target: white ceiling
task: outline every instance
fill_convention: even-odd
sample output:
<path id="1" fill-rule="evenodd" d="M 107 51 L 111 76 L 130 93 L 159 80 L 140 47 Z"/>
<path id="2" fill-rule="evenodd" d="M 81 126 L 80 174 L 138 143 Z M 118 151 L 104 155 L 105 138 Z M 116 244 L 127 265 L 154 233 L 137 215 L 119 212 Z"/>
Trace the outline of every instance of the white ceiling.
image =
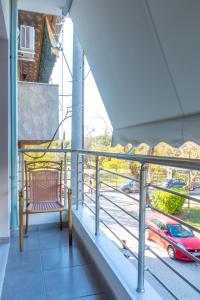
<path id="1" fill-rule="evenodd" d="M 200 0 L 194 0 L 90 0 L 74 0 L 72 5 L 71 14 L 76 30 L 85 52 L 104 103 L 114 129 L 114 142 L 138 144 L 143 141 L 154 145 L 161 140 L 178 145 L 189 139 L 200 143 L 200 121 L 200 65 Z"/>

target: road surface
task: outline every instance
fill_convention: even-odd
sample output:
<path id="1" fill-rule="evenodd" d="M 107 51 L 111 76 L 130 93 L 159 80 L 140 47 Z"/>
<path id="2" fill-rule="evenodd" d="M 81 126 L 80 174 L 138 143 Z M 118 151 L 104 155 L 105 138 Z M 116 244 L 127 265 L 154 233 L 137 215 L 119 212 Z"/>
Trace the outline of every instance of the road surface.
<path id="1" fill-rule="evenodd" d="M 145 263 L 150 272 L 146 270 L 146 278 L 156 289 L 159 292 L 163 299 L 198 300 L 200 299 L 200 293 L 194 289 L 187 283 L 170 269 L 165 263 L 170 265 L 173 268 L 197 288 L 200 290 L 200 264 L 193 262 L 189 262 L 175 261 L 170 259 L 165 249 L 153 242 L 146 241 L 146 244 L 151 247 L 153 251 L 163 259 L 164 263 L 147 249 L 145 255 L 146 262 Z M 100 202 L 101 206 L 113 216 L 134 235 L 138 238 L 138 222 L 105 199 L 101 195 Z M 127 245 L 134 253 L 137 257 L 137 248 L 138 246 L 137 239 L 127 232 L 108 215 L 101 209 L 100 216 L 101 220 L 106 223 L 109 227 L 121 240 L 125 240 Z M 115 192 L 108 191 L 101 194 L 105 196 L 134 216 L 138 217 L 138 203 L 122 194 Z M 106 227 L 102 223 L 101 228 L 121 249 L 122 247 L 122 245 Z M 122 249 L 123 254 L 135 265 L 137 265 L 137 261 L 129 251 Z M 154 277 L 155 276 L 172 292 L 173 296 L 168 292 L 162 286 Z M 94 205 L 91 200 L 87 200 L 87 204 L 94 210 Z M 138 198 L 138 194 L 132 194 L 132 196 Z M 95 198 L 95 195 L 87 194 L 91 197 Z M 148 208 L 146 212 L 147 216 L 150 212 Z"/>

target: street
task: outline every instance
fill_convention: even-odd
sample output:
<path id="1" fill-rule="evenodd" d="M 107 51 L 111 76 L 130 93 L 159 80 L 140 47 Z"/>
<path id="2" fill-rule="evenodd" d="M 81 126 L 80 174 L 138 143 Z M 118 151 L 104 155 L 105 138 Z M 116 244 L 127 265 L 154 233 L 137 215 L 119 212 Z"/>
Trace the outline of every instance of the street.
<path id="1" fill-rule="evenodd" d="M 173 268 L 191 283 L 200 290 L 200 281 L 199 277 L 200 271 L 200 264 L 193 262 L 184 262 L 176 260 L 176 261 L 169 258 L 166 250 L 154 242 L 146 241 L 146 245 L 150 246 L 155 253 L 154 254 L 148 250 L 145 251 L 146 267 L 151 271 L 146 271 L 146 277 L 157 290 L 164 299 L 174 299 L 188 300 L 192 299 L 195 300 L 200 299 L 200 295 L 198 291 L 195 290 L 172 270 L 166 264 Z M 129 215 L 124 212 L 104 198 L 103 195 L 124 209 L 133 216 L 138 217 L 138 203 L 124 195 L 116 192 L 106 191 L 108 192 L 101 192 L 102 196 L 100 198 L 100 204 L 102 208 L 100 214 L 100 218 L 120 239 L 125 241 L 128 248 L 137 256 L 137 250 L 138 244 L 136 239 L 131 234 L 138 238 L 138 222 Z M 111 239 L 121 248 L 125 256 L 137 267 L 137 260 L 128 250 L 122 249 L 122 243 L 102 224 L 101 228 L 106 234 Z M 129 230 L 129 233 L 106 213 L 103 209 L 104 209 L 120 223 Z M 172 292 L 173 296 L 168 292 L 162 286 L 155 278 L 156 277 Z M 86 202 L 94 211 L 94 203 L 85 197 Z M 148 219 L 148 214 L 152 212 L 148 208 L 146 211 L 146 216 Z M 138 198 L 138 194 L 130 194 L 134 197 Z M 158 255 L 165 262 L 163 262 L 155 255 Z M 92 198 L 94 199 L 95 195 L 93 193 Z M 90 193 L 87 194 L 91 197 Z"/>

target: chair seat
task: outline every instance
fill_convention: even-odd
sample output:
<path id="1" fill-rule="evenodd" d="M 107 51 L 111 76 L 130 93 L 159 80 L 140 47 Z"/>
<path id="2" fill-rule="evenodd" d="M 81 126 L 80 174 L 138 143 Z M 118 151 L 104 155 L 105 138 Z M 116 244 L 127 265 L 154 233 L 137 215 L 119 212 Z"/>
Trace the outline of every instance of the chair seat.
<path id="1" fill-rule="evenodd" d="M 28 206 L 28 210 L 29 212 L 40 211 L 53 211 L 58 210 L 58 211 L 62 209 L 64 206 L 59 202 L 52 201 L 50 202 L 45 201 L 43 202 L 31 202 Z"/>

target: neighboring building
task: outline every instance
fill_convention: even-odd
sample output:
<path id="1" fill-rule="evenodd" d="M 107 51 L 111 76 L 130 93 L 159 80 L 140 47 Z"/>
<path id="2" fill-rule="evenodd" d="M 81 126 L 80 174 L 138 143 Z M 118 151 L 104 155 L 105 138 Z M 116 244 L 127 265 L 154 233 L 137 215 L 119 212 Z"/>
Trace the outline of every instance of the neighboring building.
<path id="1" fill-rule="evenodd" d="M 59 123 L 59 90 L 57 85 L 53 85 L 49 83 L 53 68 L 60 51 L 60 46 L 58 40 L 62 24 L 62 18 L 58 16 L 52 16 L 39 13 L 24 11 L 19 11 L 18 63 L 18 77 L 19 81 L 18 86 L 18 138 L 20 145 L 25 144 L 37 144 L 51 140 Z M 58 138 L 58 132 L 57 134 L 55 138 Z"/>

